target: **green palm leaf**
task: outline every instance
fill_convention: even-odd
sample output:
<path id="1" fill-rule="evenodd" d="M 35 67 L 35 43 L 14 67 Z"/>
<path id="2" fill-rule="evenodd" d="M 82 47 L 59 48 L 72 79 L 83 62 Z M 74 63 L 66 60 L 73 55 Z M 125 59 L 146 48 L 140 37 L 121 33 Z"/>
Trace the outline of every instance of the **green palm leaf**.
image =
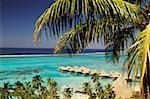
<path id="1" fill-rule="evenodd" d="M 137 38 L 135 43 L 129 48 L 128 52 L 128 56 L 125 63 L 125 67 L 126 67 L 128 71 L 128 75 L 130 76 L 134 76 L 137 77 L 139 71 L 140 73 L 140 82 L 142 93 L 144 93 L 145 91 L 145 93 L 149 90 L 150 92 L 150 89 L 143 89 L 146 88 L 150 88 L 150 23 L 149 23 L 146 28 L 146 29 L 141 32 Z"/>
<path id="2" fill-rule="evenodd" d="M 58 36 L 62 34 L 60 33 L 64 33 L 77 26 L 86 23 L 88 24 L 92 22 L 96 24 L 97 20 L 101 20 L 101 25 L 104 24 L 110 21 L 106 21 L 109 20 L 114 22 L 112 23 L 117 23 L 122 22 L 130 24 L 140 23 L 142 21 L 144 13 L 136 6 L 127 2 L 120 0 L 58 0 L 52 4 L 38 19 L 35 26 L 34 37 L 34 41 L 36 44 L 39 40 L 41 36 L 41 30 L 45 29 L 47 34 L 49 33 L 55 36 Z"/>
<path id="3" fill-rule="evenodd" d="M 129 41 L 134 41 L 134 36 L 133 31 L 138 28 L 137 27 L 136 25 L 134 26 L 125 25 L 124 22 L 119 24 L 115 24 L 111 21 L 108 21 L 107 19 L 106 23 L 102 23 L 102 22 L 100 19 L 96 24 L 92 23 L 92 22 L 88 24 L 80 25 L 79 25 L 72 29 L 68 32 L 64 33 L 57 43 L 55 48 L 55 52 L 59 52 L 58 53 L 68 50 L 72 53 L 77 52 L 79 52 L 85 49 L 91 45 L 89 44 L 95 43 L 99 43 L 103 42 L 101 39 L 105 39 L 104 40 L 104 44 L 107 45 L 107 50 L 113 50 L 113 52 L 108 54 L 109 55 L 106 56 L 111 56 L 109 54 L 113 54 L 114 58 L 113 58 L 115 63 L 119 58 L 119 56 L 121 49 L 122 51 L 126 48 L 123 46 L 127 45 L 125 46 L 129 45 L 128 42 Z"/>

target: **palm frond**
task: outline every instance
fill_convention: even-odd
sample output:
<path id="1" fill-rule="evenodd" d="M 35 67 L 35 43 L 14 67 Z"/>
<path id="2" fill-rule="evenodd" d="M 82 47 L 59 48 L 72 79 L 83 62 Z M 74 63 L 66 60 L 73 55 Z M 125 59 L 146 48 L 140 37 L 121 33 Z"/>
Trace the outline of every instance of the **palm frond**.
<path id="1" fill-rule="evenodd" d="M 100 20 L 96 22 L 98 23 L 92 23 L 81 25 L 79 25 L 75 28 L 74 28 L 68 32 L 67 32 L 63 35 L 62 36 L 59 41 L 58 41 L 56 45 L 55 52 L 60 53 L 58 52 L 62 52 L 66 50 L 69 50 L 69 52 L 73 53 L 82 51 L 83 50 L 90 46 L 93 43 L 102 43 L 102 42 L 104 39 L 104 43 L 104 44 L 108 46 L 106 46 L 106 50 L 112 50 L 113 52 L 109 53 L 111 52 L 106 53 L 108 59 L 113 59 L 114 62 L 118 62 L 119 57 L 120 53 L 120 51 L 122 51 L 130 45 L 131 45 L 134 40 L 134 32 L 136 28 L 137 30 L 137 26 L 133 26 L 125 25 L 124 22 L 119 24 L 115 24 L 111 22 L 113 21 L 105 21 L 105 23 L 101 23 L 104 21 Z M 109 57 L 109 56 L 113 56 L 114 57 Z M 130 43 L 128 42 L 133 41 Z"/>
<path id="2" fill-rule="evenodd" d="M 72 53 L 76 53 L 74 52 L 80 51 L 86 48 L 91 41 L 92 39 L 93 38 L 87 36 L 91 36 L 88 32 L 87 34 L 88 30 L 87 32 L 87 27 L 88 25 L 86 24 L 81 26 L 80 25 L 75 28 L 74 28 L 68 32 L 65 33 L 60 39 L 56 45 L 55 50 L 55 52 L 60 53 L 58 52 L 62 52 L 66 50 L 70 51 Z M 86 38 L 88 39 L 85 39 Z"/>
<path id="3" fill-rule="evenodd" d="M 113 60 L 114 63 L 117 63 L 119 61 L 120 53 L 124 51 L 124 50 L 128 48 L 128 46 L 129 46 L 134 43 L 136 33 L 135 32 L 137 31 L 138 27 L 136 26 L 129 26 L 122 29 L 120 28 L 119 27 L 118 31 L 115 32 L 114 35 L 111 36 L 111 37 L 106 44 L 106 53 L 107 51 L 106 55 L 107 59 Z M 108 51 L 111 50 L 111 52 Z"/>
<path id="4" fill-rule="evenodd" d="M 145 89 L 146 88 L 150 88 L 150 23 L 149 23 L 144 31 L 141 32 L 137 38 L 135 43 L 129 48 L 128 52 L 128 56 L 126 60 L 125 65 L 124 65 L 128 72 L 128 76 L 132 76 L 137 77 L 138 74 L 140 74 L 140 82 L 142 93 L 146 93 L 149 90 L 150 92 L 150 89 Z"/>
<path id="5" fill-rule="evenodd" d="M 103 20 L 100 25 L 105 24 L 105 22 L 109 22 L 106 20 L 112 20 L 114 24 L 115 23 L 123 22 L 125 23 L 136 24 L 141 22 L 145 16 L 144 15 L 143 11 L 137 7 L 137 6 L 121 0 L 58 0 L 52 4 L 38 19 L 35 25 L 34 36 L 34 43 L 40 42 L 39 41 L 42 32 L 41 32 L 44 28 L 46 31 L 46 33 L 50 33 L 50 34 L 55 36 L 59 36 L 64 33 L 69 31 L 73 28 L 79 25 L 81 25 L 85 23 L 88 24 L 92 22 L 95 23 L 99 20 Z"/>
<path id="6" fill-rule="evenodd" d="M 126 1 L 133 4 L 139 5 L 141 8 L 146 2 L 147 4 L 148 0 L 124 0 Z"/>

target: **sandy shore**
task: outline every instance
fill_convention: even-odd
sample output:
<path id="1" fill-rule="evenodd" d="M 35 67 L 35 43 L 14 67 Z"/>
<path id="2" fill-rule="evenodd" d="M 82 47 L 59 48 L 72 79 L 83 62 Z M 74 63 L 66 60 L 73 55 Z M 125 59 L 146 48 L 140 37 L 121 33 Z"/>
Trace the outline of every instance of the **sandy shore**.
<path id="1" fill-rule="evenodd" d="M 70 98 L 73 99 L 88 99 L 88 95 L 83 94 L 79 93 L 73 93 L 72 97 Z M 62 95 L 61 94 L 60 99 L 64 99 Z"/>
<path id="2" fill-rule="evenodd" d="M 88 99 L 88 95 L 77 93 L 73 95 L 71 99 Z"/>

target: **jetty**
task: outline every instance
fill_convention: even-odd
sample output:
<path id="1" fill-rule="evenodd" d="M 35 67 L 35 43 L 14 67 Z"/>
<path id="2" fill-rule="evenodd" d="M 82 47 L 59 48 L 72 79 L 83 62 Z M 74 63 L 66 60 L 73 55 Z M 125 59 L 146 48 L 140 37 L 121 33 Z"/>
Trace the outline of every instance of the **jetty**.
<path id="1" fill-rule="evenodd" d="M 97 70 L 93 70 L 88 68 L 84 66 L 76 66 L 72 67 L 68 65 L 69 66 L 60 66 L 59 69 L 61 71 L 70 72 L 79 74 L 88 75 L 92 75 L 90 76 L 94 75 L 98 75 L 99 77 L 106 78 L 110 78 L 115 79 L 119 77 L 120 75 L 120 73 L 116 72 L 107 73 L 105 72 L 98 72 Z"/>
<path id="2" fill-rule="evenodd" d="M 85 66 L 73 66 L 67 65 L 69 66 L 61 66 L 60 65 L 59 70 L 65 72 L 69 72 L 79 74 L 92 76 L 97 75 L 98 77 L 105 78 L 109 78 L 113 80 L 116 80 L 121 74 L 118 72 L 112 72 L 108 73 L 103 71 L 99 72 L 97 70 L 93 70 L 89 68 L 88 68 Z M 124 73 L 126 80 L 130 82 L 135 81 L 134 79 L 128 78 L 129 77 L 125 74 Z M 137 81 L 139 81 L 138 76 L 136 80 Z"/>

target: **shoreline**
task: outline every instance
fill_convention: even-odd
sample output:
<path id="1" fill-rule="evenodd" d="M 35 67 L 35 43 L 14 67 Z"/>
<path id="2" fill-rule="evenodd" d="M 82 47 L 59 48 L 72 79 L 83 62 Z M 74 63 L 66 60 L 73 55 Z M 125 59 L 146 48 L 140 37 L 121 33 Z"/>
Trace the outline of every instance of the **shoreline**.
<path id="1" fill-rule="evenodd" d="M 15 55 L 11 54 L 13 55 L 0 55 L 0 58 L 7 57 L 30 57 L 43 56 L 72 56 L 85 55 L 92 55 L 101 54 L 102 55 L 106 53 L 107 52 L 93 52 L 89 53 L 85 53 L 71 54 L 29 54 Z"/>

